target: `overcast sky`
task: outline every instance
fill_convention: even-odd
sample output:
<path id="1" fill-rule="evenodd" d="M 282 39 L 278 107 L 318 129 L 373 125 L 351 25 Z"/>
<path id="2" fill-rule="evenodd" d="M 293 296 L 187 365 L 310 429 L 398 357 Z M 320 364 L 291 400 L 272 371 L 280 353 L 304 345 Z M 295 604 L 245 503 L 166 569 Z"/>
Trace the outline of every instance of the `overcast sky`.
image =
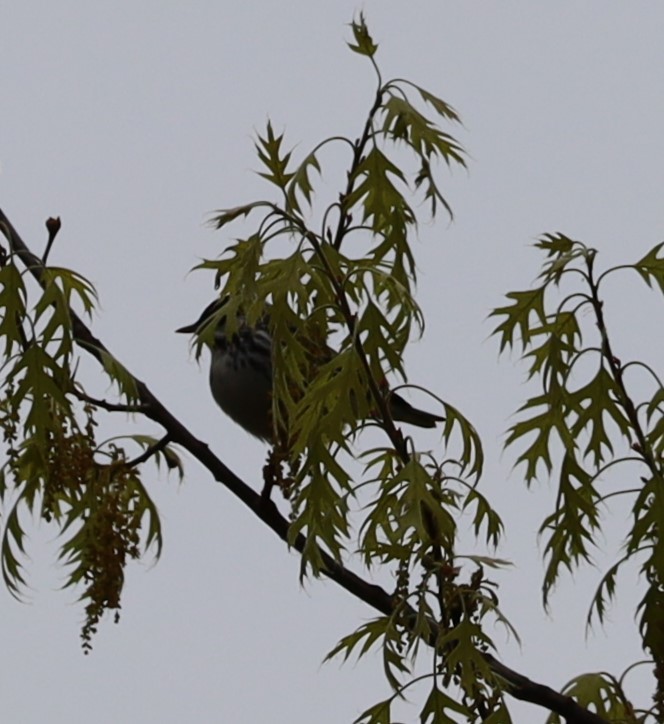
<path id="1" fill-rule="evenodd" d="M 551 503 L 552 485 L 545 479 L 528 492 L 501 443 L 512 413 L 533 389 L 523 385 L 524 370 L 515 359 L 499 359 L 487 315 L 507 291 L 531 285 L 541 261 L 530 245 L 544 231 L 562 231 L 600 249 L 600 265 L 636 260 L 664 237 L 663 4 L 609 0 L 555 2 L 346 1 L 104 2 L 25 0 L 0 7 L 0 203 L 35 252 L 43 249 L 46 217 L 60 214 L 64 223 L 50 261 L 77 269 L 97 286 L 102 305 L 92 327 L 110 349 L 237 473 L 258 485 L 265 449 L 217 411 L 207 389 L 207 367 L 198 367 L 175 328 L 193 320 L 212 296 L 212 278 L 187 271 L 202 258 L 219 255 L 230 238 L 204 225 L 209 212 L 264 196 L 270 190 L 257 176 L 251 136 L 269 119 L 301 153 L 329 134 L 357 136 L 372 100 L 374 77 L 368 63 L 345 47 L 353 12 L 363 8 L 376 41 L 383 75 L 409 78 L 455 105 L 465 124 L 457 133 L 471 155 L 470 169 L 442 177 L 444 189 L 455 210 L 455 221 L 423 226 L 414 245 L 420 270 L 419 298 L 428 320 L 425 337 L 408 351 L 409 376 L 464 410 L 485 438 L 487 466 L 483 489 L 505 517 L 509 534 L 500 555 L 515 560 L 515 570 L 500 576 L 502 606 L 523 637 L 522 649 L 495 631 L 505 663 L 555 688 L 586 669 L 619 672 L 640 655 L 633 624 L 635 593 L 613 608 L 610 625 L 585 637 L 584 618 L 598 573 L 585 571 L 559 585 L 548 617 L 540 608 L 541 566 L 536 531 Z M 388 692 L 377 656 L 356 664 L 320 663 L 339 638 L 373 615 L 366 607 L 324 580 L 299 588 L 297 558 L 191 459 L 183 486 L 147 471 L 145 477 L 163 517 L 166 548 L 157 566 L 133 565 L 128 572 L 121 622 L 102 624 L 92 655 L 83 657 L 78 638 L 82 611 L 55 564 L 54 530 L 30 528 L 29 605 L 19 604 L 1 590 L 0 687 L 3 715 L 11 723 L 278 722 L 333 724 L 349 721 Z M 608 309 L 620 357 L 642 356 L 662 362 L 661 304 L 632 274 L 613 283 Z M 623 514 L 597 560 L 611 563 L 626 519 Z M 515 705 L 515 722 L 544 721 L 544 711 Z M 647 677 L 633 676 L 632 689 L 647 706 Z M 416 721 L 418 707 L 401 708 L 403 721 Z M 435 434 L 422 433 L 423 448 L 436 446 Z M 633 592 L 639 582 L 635 573 L 621 580 Z M 336 180 L 323 176 L 327 194 Z M 112 431 L 126 429 L 118 417 Z"/>

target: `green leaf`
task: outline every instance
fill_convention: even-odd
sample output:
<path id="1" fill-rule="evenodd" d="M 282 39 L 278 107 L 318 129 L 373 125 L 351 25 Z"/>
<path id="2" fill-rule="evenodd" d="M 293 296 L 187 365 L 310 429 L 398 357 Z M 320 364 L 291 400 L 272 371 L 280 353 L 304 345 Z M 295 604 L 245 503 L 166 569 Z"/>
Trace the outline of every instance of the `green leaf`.
<path id="1" fill-rule="evenodd" d="M 297 493 L 292 501 L 293 511 L 293 519 L 289 531 L 289 542 L 292 544 L 298 534 L 302 533 L 306 538 L 306 544 L 301 559 L 300 576 L 302 580 L 309 571 L 315 576 L 319 576 L 323 568 L 323 560 L 320 554 L 321 549 L 325 549 L 336 560 L 340 562 L 346 547 L 349 535 L 348 504 L 347 496 L 351 489 L 351 478 L 324 440 L 313 435 L 302 463 L 302 468 L 296 484 Z"/>
<path id="2" fill-rule="evenodd" d="M 393 699 L 391 696 L 390 698 L 373 705 L 364 711 L 352 724 L 393 724 L 391 713 L 391 706 Z"/>
<path id="3" fill-rule="evenodd" d="M 649 652 L 655 662 L 663 661 L 664 657 L 664 592 L 662 582 L 662 554 L 661 550 L 650 558 L 642 568 L 642 572 L 646 574 L 646 579 L 649 585 L 638 607 L 640 615 L 639 622 L 639 629 L 642 639 L 644 649 Z"/>
<path id="4" fill-rule="evenodd" d="M 265 201 L 258 201 L 246 204 L 227 209 L 218 210 L 211 220 L 211 222 L 217 230 L 241 217 L 247 217 L 254 209 L 266 206 L 272 208 L 272 203 Z"/>
<path id="5" fill-rule="evenodd" d="M 444 440 L 448 445 L 457 428 L 461 435 L 462 450 L 458 460 L 461 466 L 462 471 L 471 476 L 481 477 L 484 459 L 483 448 L 480 436 L 467 418 L 458 410 L 446 401 L 442 401 L 444 409 L 443 414 L 445 421 L 442 434 Z"/>
<path id="6" fill-rule="evenodd" d="M 425 183 L 425 201 L 429 200 L 432 218 L 436 215 L 438 201 L 442 204 L 444 208 L 449 215 L 450 219 L 454 218 L 453 212 L 451 207 L 436 185 L 431 169 L 430 163 L 427 159 L 422 158 L 420 170 L 414 180 L 415 188 L 419 189 Z"/>
<path id="7" fill-rule="evenodd" d="M 569 405 L 576 410 L 577 418 L 571 428 L 571 434 L 578 438 L 582 433 L 589 433 L 589 440 L 584 452 L 586 456 L 591 455 L 595 466 L 599 467 L 613 451 L 613 446 L 605 426 L 604 420 L 606 416 L 615 423 L 625 442 L 629 445 L 632 427 L 621 405 L 617 401 L 619 394 L 618 386 L 611 373 L 602 365 L 595 376 L 587 384 L 570 394 Z"/>
<path id="8" fill-rule="evenodd" d="M 662 539 L 660 531 L 664 528 L 664 496 L 662 496 L 662 479 L 660 475 L 653 475 L 641 478 L 642 486 L 635 499 L 632 508 L 632 512 L 634 520 L 632 527 L 628 534 L 625 545 L 626 552 L 630 555 L 654 548 L 655 563 L 655 569 L 662 568 L 656 564 L 664 559 L 664 539 Z M 648 561 L 643 564 L 647 571 Z"/>
<path id="9" fill-rule="evenodd" d="M 526 463 L 525 479 L 528 484 L 537 477 L 539 464 L 544 463 L 547 473 L 551 473 L 553 466 L 550 452 L 551 436 L 554 431 L 560 431 L 564 429 L 565 423 L 564 417 L 560 409 L 550 404 L 546 396 L 531 397 L 518 411 L 545 406 L 544 411 L 532 415 L 528 418 L 517 423 L 510 428 L 505 443 L 506 448 L 512 445 L 518 440 L 532 432 L 537 434 L 524 452 L 516 459 L 515 468 L 522 463 Z"/>
<path id="10" fill-rule="evenodd" d="M 459 116 L 454 108 L 450 105 L 421 87 L 414 84 L 411 84 L 417 89 L 425 102 L 433 106 L 437 113 L 443 117 L 454 122 L 460 123 L 461 121 Z"/>
<path id="11" fill-rule="evenodd" d="M 599 717 L 604 720 L 614 722 L 631 722 L 644 721 L 634 717 L 634 709 L 628 700 L 618 681 L 611 675 L 605 672 L 587 673 L 574 678 L 563 687 L 562 693 L 572 698 L 583 707 L 591 710 Z M 547 724 L 558 724 L 561 720 L 557 714 L 551 714 L 547 720 Z"/>
<path id="12" fill-rule="evenodd" d="M 244 239 L 239 239 L 225 250 L 221 259 L 213 260 L 206 259 L 193 269 L 209 269 L 215 271 L 216 282 L 215 286 L 220 286 L 221 280 L 225 278 L 224 286 L 220 293 L 221 298 L 229 298 L 227 303 L 224 307 L 225 316 L 232 323 L 235 317 L 241 297 L 252 297 L 256 302 L 257 292 L 257 280 L 261 275 L 264 250 L 264 241 L 260 233 L 255 233 Z M 210 342 L 213 335 L 210 330 Z M 264 298 L 260 300 L 264 303 Z"/>
<path id="13" fill-rule="evenodd" d="M 544 234 L 534 246 L 539 249 L 545 251 L 548 257 L 554 256 L 559 257 L 569 256 L 577 242 L 559 232 L 554 234 Z"/>
<path id="14" fill-rule="evenodd" d="M 409 336 L 409 328 L 403 329 L 396 328 L 388 319 L 379 306 L 369 301 L 362 312 L 361 316 L 357 319 L 355 333 L 362 338 L 363 350 L 371 368 L 373 377 L 380 382 L 384 378 L 383 367 L 398 375 L 404 376 L 402 356 Z"/>
<path id="15" fill-rule="evenodd" d="M 653 280 L 659 287 L 660 291 L 664 292 L 664 257 L 659 257 L 659 253 L 664 245 L 664 241 L 654 247 L 640 260 L 634 264 L 634 268 L 651 288 Z"/>
<path id="16" fill-rule="evenodd" d="M 112 382 L 116 384 L 120 393 L 128 403 L 134 403 L 139 401 L 138 387 L 136 378 L 112 355 L 104 349 L 97 349 L 104 369 Z"/>
<path id="17" fill-rule="evenodd" d="M 354 21 L 350 24 L 354 37 L 355 43 L 347 43 L 350 49 L 359 54 L 371 57 L 375 56 L 378 46 L 372 39 L 365 21 L 364 14 L 360 12 L 358 21 Z"/>
<path id="18" fill-rule="evenodd" d="M 628 556 L 624 556 L 605 573 L 600 582 L 593 597 L 587 617 L 587 626 L 591 625 L 593 616 L 596 614 L 601 624 L 604 622 L 608 603 L 614 599 L 615 595 L 617 573 L 622 565 L 628 558 Z"/>
<path id="19" fill-rule="evenodd" d="M 443 132 L 406 100 L 403 96 L 390 94 L 383 104 L 384 118 L 382 132 L 395 141 L 403 141 L 410 145 L 417 154 L 423 159 L 429 160 L 433 157 L 438 157 L 444 160 L 448 165 L 454 162 L 462 166 L 466 166 L 463 149 L 451 135 Z"/>
<path id="20" fill-rule="evenodd" d="M 540 327 L 530 328 L 529 333 L 530 337 L 544 337 L 543 342 L 525 355 L 526 359 L 531 360 L 530 364 L 529 377 L 533 377 L 537 372 L 542 375 L 545 388 L 555 385 L 562 386 L 567 378 L 571 366 L 578 353 L 578 346 L 582 339 L 581 330 L 574 312 L 561 311 L 548 317 L 545 324 Z"/>
<path id="21" fill-rule="evenodd" d="M 660 414 L 664 408 L 664 387 L 660 386 L 655 390 L 647 406 L 646 413 L 648 422 L 650 423 L 655 412 L 659 410 Z"/>
<path id="22" fill-rule="evenodd" d="M 15 376 L 22 376 L 14 393 L 15 404 L 25 401 L 30 403 L 24 419 L 24 431 L 37 435 L 57 424 L 53 418 L 53 407 L 56 406 L 64 410 L 71 409 L 66 394 L 71 383 L 67 369 L 62 367 L 43 349 L 34 343 L 27 348 L 8 375 L 8 381 L 12 381 Z"/>
<path id="23" fill-rule="evenodd" d="M 26 584 L 20 559 L 25 557 L 25 533 L 19 519 L 19 508 L 22 501 L 20 497 L 15 503 L 5 519 L 5 523 L 0 550 L 3 578 L 9 592 L 17 599 L 21 601 L 21 593 Z"/>
<path id="24" fill-rule="evenodd" d="M 448 715 L 448 711 L 463 715 L 470 721 L 473 715 L 470 709 L 464 705 L 457 702 L 445 693 L 434 684 L 420 713 L 420 722 L 423 724 L 455 724 L 458 720 Z"/>
<path id="25" fill-rule="evenodd" d="M 354 649 L 362 642 L 362 646 L 358 654 L 358 660 L 376 644 L 385 634 L 389 626 L 389 617 L 385 616 L 381 616 L 366 623 L 361 626 L 354 632 L 342 638 L 338 643 L 325 657 L 324 661 L 330 660 L 336 656 L 343 654 L 344 661 L 348 660 Z"/>
<path id="26" fill-rule="evenodd" d="M 462 507 L 464 511 L 475 504 L 475 512 L 473 520 L 473 528 L 476 537 L 479 537 L 483 526 L 486 530 L 485 536 L 487 543 L 495 547 L 497 546 L 502 535 L 504 527 L 501 518 L 495 509 L 491 506 L 489 502 L 476 488 L 472 488 L 468 493 Z"/>
<path id="27" fill-rule="evenodd" d="M 376 233 L 395 225 L 402 226 L 414 224 L 415 218 L 411 208 L 406 202 L 404 197 L 390 177 L 405 182 L 403 172 L 388 159 L 379 148 L 374 146 L 357 166 L 353 179 L 357 184 L 346 199 L 348 210 L 359 203 L 362 207 L 363 222 L 369 221 Z"/>
<path id="28" fill-rule="evenodd" d="M 531 324 L 533 315 L 540 324 L 544 325 L 547 321 L 544 309 L 544 293 L 547 285 L 544 285 L 532 290 L 510 292 L 505 296 L 513 302 L 508 305 L 494 309 L 489 316 L 505 316 L 506 318 L 494 329 L 493 334 L 500 336 L 500 349 L 501 353 L 507 346 L 514 347 L 514 333 L 518 328 L 522 349 L 524 350 L 530 341 L 532 333 Z"/>
<path id="29" fill-rule="evenodd" d="M 414 257 L 408 241 L 408 222 L 403 218 L 395 218 L 395 225 L 385 224 L 374 237 L 375 245 L 367 252 L 367 262 L 375 268 L 380 268 L 382 274 L 388 274 L 405 289 L 409 292 L 412 285 L 416 280 L 416 266 Z M 356 267 L 362 266 L 362 262 L 358 260 L 355 264 Z M 386 221 L 382 217 L 381 222 Z"/>
<path id="30" fill-rule="evenodd" d="M 289 206 L 293 209 L 299 212 L 300 208 L 297 198 L 297 193 L 301 194 L 307 204 L 311 206 L 312 200 L 313 188 L 310 177 L 311 170 L 321 173 L 321 168 L 314 152 L 307 156 L 297 168 L 293 174 L 288 187 L 287 197 Z"/>
<path id="31" fill-rule="evenodd" d="M 599 495 L 593 484 L 593 479 L 578 463 L 573 454 L 568 451 L 564 457 L 560 474 L 556 507 L 555 511 L 545 519 L 540 528 L 540 534 L 548 534 L 544 554 L 548 561 L 543 586 L 544 601 L 546 605 L 549 593 L 557 579 L 561 566 L 566 567 L 571 573 L 582 561 L 591 562 L 589 548 L 596 545 L 593 534 L 600 529 L 599 514 Z"/>
<path id="32" fill-rule="evenodd" d="M 282 155 L 281 146 L 283 135 L 275 136 L 270 122 L 268 120 L 266 137 L 258 136 L 258 141 L 255 145 L 259 158 L 265 167 L 268 169 L 267 172 L 259 172 L 259 175 L 274 184 L 285 193 L 288 185 L 294 175 L 287 170 L 291 155 L 291 151 Z"/>
<path id="33" fill-rule="evenodd" d="M 83 306 L 84 312 L 90 317 L 98 300 L 98 296 L 96 290 L 90 281 L 76 272 L 68 269 L 50 266 L 42 271 L 42 279 L 46 286 L 45 294 L 50 285 L 57 285 L 63 294 L 65 305 L 69 308 L 75 304 L 75 299 L 79 300 Z"/>
<path id="34" fill-rule="evenodd" d="M 22 348 L 25 340 L 25 334 L 22 323 L 26 316 L 27 295 L 22 276 L 17 267 L 12 263 L 8 263 L 0 268 L 0 307 L 4 308 L 0 316 L 0 336 L 4 337 L 5 347 L 3 356 L 7 359 L 11 356 L 16 348 Z"/>
<path id="35" fill-rule="evenodd" d="M 446 671 L 453 672 L 458 679 L 459 685 L 467 696 L 472 696 L 476 694 L 479 680 L 492 680 L 492 674 L 483 652 L 491 647 L 491 642 L 479 623 L 464 615 L 459 623 L 448 629 L 441 628 L 436 643 L 437 650 L 445 653 L 443 658 Z"/>
<path id="36" fill-rule="evenodd" d="M 501 700 L 494 711 L 487 717 L 483 720 L 482 724 L 512 724 L 513 721 L 511 717 L 508 709 L 504 701 Z"/>
<path id="37" fill-rule="evenodd" d="M 544 279 L 546 284 L 552 283 L 559 284 L 562 275 L 568 271 L 568 266 L 575 260 L 580 257 L 588 258 L 596 253 L 580 242 L 571 239 L 563 234 L 544 234 L 534 246 L 546 252 L 548 260 L 544 265 L 539 277 Z"/>
<path id="38" fill-rule="evenodd" d="M 158 469 L 163 461 L 166 465 L 168 471 L 177 470 L 180 481 L 184 476 L 184 469 L 181 458 L 172 446 L 168 445 L 160 449 L 154 451 L 153 458 Z M 150 435 L 142 434 L 132 434 L 113 438 L 113 441 L 121 439 L 127 439 L 136 442 L 140 447 L 144 451 L 160 443 L 160 439 Z"/>
<path id="39" fill-rule="evenodd" d="M 664 388 L 659 388 L 653 396 L 647 407 L 647 415 L 649 424 L 646 436 L 647 444 L 652 447 L 653 451 L 661 457 L 664 455 L 664 417 L 661 406 L 664 399 Z M 659 413 L 655 418 L 655 412 Z"/>

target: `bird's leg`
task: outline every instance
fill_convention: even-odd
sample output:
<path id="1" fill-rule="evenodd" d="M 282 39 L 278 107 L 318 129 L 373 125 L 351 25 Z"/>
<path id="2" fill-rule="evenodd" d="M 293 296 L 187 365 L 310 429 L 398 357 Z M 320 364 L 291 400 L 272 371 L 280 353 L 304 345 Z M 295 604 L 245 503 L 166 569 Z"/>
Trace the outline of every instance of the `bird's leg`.
<path id="1" fill-rule="evenodd" d="M 263 501 L 270 500 L 273 487 L 278 481 L 281 476 L 281 458 L 278 452 L 275 448 L 270 448 L 266 462 L 263 468 L 263 477 L 264 483 L 261 495 Z"/>

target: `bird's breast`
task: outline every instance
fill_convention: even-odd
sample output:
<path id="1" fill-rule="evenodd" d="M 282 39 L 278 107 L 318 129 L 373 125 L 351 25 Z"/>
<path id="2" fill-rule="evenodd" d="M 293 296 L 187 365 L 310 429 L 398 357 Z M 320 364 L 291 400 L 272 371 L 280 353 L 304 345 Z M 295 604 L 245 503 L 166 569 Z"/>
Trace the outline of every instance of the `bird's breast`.
<path id="1" fill-rule="evenodd" d="M 222 410 L 233 420 L 251 434 L 263 440 L 268 440 L 273 437 L 271 417 L 272 370 L 270 357 L 247 348 L 240 349 L 232 344 L 222 349 L 213 349 L 210 373 L 210 384 L 213 397 Z"/>

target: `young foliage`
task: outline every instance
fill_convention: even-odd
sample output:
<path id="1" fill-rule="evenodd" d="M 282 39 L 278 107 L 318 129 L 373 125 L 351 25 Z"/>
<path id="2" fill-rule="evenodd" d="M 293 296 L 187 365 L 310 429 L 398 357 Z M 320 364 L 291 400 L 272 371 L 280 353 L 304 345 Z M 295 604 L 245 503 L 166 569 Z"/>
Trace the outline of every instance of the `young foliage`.
<path id="1" fill-rule="evenodd" d="M 660 719 L 664 716 L 664 556 L 661 540 L 664 504 L 664 474 L 662 446 L 664 388 L 652 368 L 640 361 L 625 362 L 615 354 L 601 294 L 603 281 L 620 270 L 634 269 L 651 288 L 653 280 L 664 294 L 660 243 L 636 264 L 611 268 L 598 275 L 595 267 L 597 251 L 561 234 L 548 234 L 536 246 L 547 256 L 536 289 L 508 293 L 511 303 L 493 311 L 501 319 L 496 328 L 501 350 L 518 346 L 529 367 L 528 377 L 540 380 L 540 391 L 520 407 L 520 418 L 509 430 L 505 445 L 526 444 L 516 461 L 519 467 L 522 463 L 527 485 L 544 472 L 558 481 L 555 508 L 543 521 L 539 530 L 545 541 L 544 554 L 547 563 L 542 587 L 546 604 L 563 567 L 573 573 L 582 562 L 592 563 L 592 549 L 604 542 L 603 523 L 612 496 L 632 499 L 632 524 L 626 534 L 623 553 L 604 576 L 590 605 L 589 624 L 595 615 L 603 622 L 609 601 L 616 595 L 617 573 L 626 563 L 640 563 L 644 593 L 639 608 L 639 626 L 645 650 L 651 657 L 657 685 L 654 710 Z M 607 718 L 623 717 L 623 721 L 639 721 L 610 676 L 590 673 L 573 680 L 567 693 Z M 638 399 L 626 371 L 639 369 L 647 371 L 651 397 Z M 606 495 L 606 479 L 615 467 L 623 468 L 622 489 Z M 562 293 L 574 279 L 578 283 L 571 291 Z"/>
<path id="2" fill-rule="evenodd" d="M 572 697 L 584 706 L 610 722 L 623 722 L 627 724 L 638 724 L 649 720 L 643 717 L 643 712 L 637 712 L 624 693 L 622 682 L 607 672 L 594 673 L 584 674 L 574 678 L 563 687 L 563 692 Z M 547 720 L 547 724 L 561 724 L 562 720 L 557 714 L 551 714 Z"/>
<path id="3" fill-rule="evenodd" d="M 455 110 L 443 100 L 405 79 L 384 81 L 375 59 L 378 49 L 361 14 L 351 25 L 350 50 L 368 59 L 377 77 L 376 93 L 358 138 L 327 137 L 298 161 L 269 121 L 255 143 L 260 172 L 277 196 L 219 210 L 213 220 L 217 230 L 242 222 L 250 231 L 230 244 L 219 259 L 203 261 L 197 268 L 212 272 L 223 306 L 195 335 L 196 355 L 214 342 L 215 328 L 223 321 L 228 339 L 235 341 L 257 324 L 268 329 L 273 340 L 272 454 L 266 467 L 264 496 L 252 509 L 265 521 L 278 510 L 267 497 L 276 483 L 290 507 L 289 542 L 301 551 L 301 576 L 338 573 L 352 556 L 395 577 L 395 591 L 376 606 L 382 614 L 341 639 L 327 658 L 379 651 L 391 696 L 369 707 L 355 720 L 364 724 L 391 723 L 393 703 L 415 685 L 429 687 L 419 714 L 420 722 L 511 722 L 503 695 L 522 684 L 496 664 L 486 622 L 500 623 L 517 636 L 500 609 L 495 585 L 484 573 L 509 563 L 487 555 L 461 555 L 456 551 L 460 516 L 468 515 L 474 535 L 495 548 L 502 532 L 501 518 L 478 489 L 483 467 L 482 443 L 472 424 L 451 402 L 432 397 L 442 418 L 440 444 L 434 451 L 421 452 L 397 423 L 396 390 L 410 387 L 402 358 L 408 341 L 423 331 L 423 315 L 414 298 L 416 268 L 411 246 L 423 201 L 434 217 L 441 207 L 452 216 L 438 178 L 439 166 L 466 166 L 463 147 L 443 128 L 461 122 Z M 540 526 L 546 562 L 543 584 L 545 605 L 562 572 L 592 561 L 613 496 L 629 497 L 632 517 L 620 559 L 606 571 L 592 601 L 588 621 L 603 621 L 624 564 L 637 562 L 644 582 L 637 623 L 657 682 L 652 709 L 637 712 L 624 694 L 623 681 L 605 673 L 583 674 L 569 682 L 564 693 L 608 721 L 664 721 L 664 553 L 660 536 L 664 518 L 664 389 L 654 370 L 640 362 L 622 363 L 614 353 L 600 292 L 603 281 L 619 269 L 634 269 L 649 287 L 664 293 L 664 264 L 660 244 L 633 265 L 595 273 L 596 251 L 564 235 L 547 234 L 535 245 L 546 257 L 535 289 L 508 292 L 506 304 L 495 310 L 500 351 L 518 349 L 540 389 L 523 404 L 505 442 L 523 447 L 516 461 L 528 485 L 543 474 L 556 480 L 556 502 Z M 142 412 L 154 419 L 158 402 L 93 336 L 78 337 L 72 304 L 91 315 L 97 296 L 89 281 L 69 270 L 45 265 L 60 224 L 51 224 L 35 291 L 17 265 L 9 227 L 3 226 L 10 252 L 0 252 L 0 334 L 4 356 L 0 421 L 8 456 L 0 471 L 2 515 L 0 562 L 6 587 L 18 598 L 25 588 L 26 519 L 29 514 L 55 526 L 60 540 L 59 558 L 67 570 L 65 585 L 77 588 L 86 611 L 81 637 L 86 651 L 105 611 L 119 611 L 127 562 L 162 546 L 159 516 L 139 472 L 149 459 L 182 473 L 181 462 L 171 447 L 171 426 L 163 439 L 141 434 L 98 442 L 98 416 L 107 412 Z M 77 378 L 76 344 L 92 352 L 117 388 L 118 401 L 96 400 Z M 317 192 L 329 146 L 349 155 L 336 202 L 322 208 Z M 627 370 L 645 370 L 652 386 L 650 397 L 635 399 Z M 615 467 L 631 478 L 622 490 L 606 494 L 604 480 Z M 383 442 L 365 450 L 367 428 L 377 428 Z M 424 651 L 430 654 L 423 677 L 414 675 Z M 284 461 L 290 466 L 290 476 L 273 473 Z M 132 460 L 125 446 L 136 445 L 140 452 Z M 565 291 L 573 279 L 581 283 L 571 293 Z"/>
<path id="4" fill-rule="evenodd" d="M 120 609 L 125 567 L 130 559 L 138 558 L 154 547 L 158 557 L 161 546 L 161 530 L 157 511 L 139 476 L 140 460 L 132 461 L 124 448 L 111 441 L 100 443 L 96 440 L 97 416 L 99 409 L 132 409 L 121 401 L 112 405 L 89 397 L 77 377 L 78 358 L 71 310 L 79 305 L 88 316 L 93 312 L 97 295 L 91 284 L 79 274 L 63 268 L 43 267 L 39 286 L 26 283 L 26 272 L 19 271 L 17 255 L 3 253 L 0 268 L 0 334 L 4 343 L 5 356 L 0 404 L 0 422 L 7 453 L 0 471 L 0 500 L 3 515 L 0 542 L 0 563 L 5 584 L 14 597 L 22 598 L 26 584 L 24 564 L 27 555 L 25 525 L 29 515 L 55 527 L 59 535 L 59 558 L 66 570 L 64 587 L 75 587 L 84 606 L 85 616 L 81 633 L 84 651 L 90 651 L 92 638 L 105 611 Z M 96 349 L 110 376 L 118 385 L 126 403 L 136 399 L 136 380 L 104 350 Z M 170 466 L 178 465 L 173 453 L 160 444 L 159 454 L 166 455 Z M 145 449 L 147 437 L 134 441 Z"/>
<path id="5" fill-rule="evenodd" d="M 451 106 L 424 89 L 400 78 L 384 82 L 375 60 L 377 47 L 361 15 L 352 25 L 352 51 L 369 58 L 378 78 L 375 97 L 359 138 L 328 137 L 297 159 L 270 122 L 255 143 L 262 177 L 278 190 L 276 199 L 266 198 L 216 212 L 213 223 L 219 230 L 242 220 L 249 231 L 227 247 L 218 260 L 205 260 L 198 268 L 213 272 L 223 306 L 225 336 L 241 335 L 259 320 L 269 328 L 273 341 L 273 429 L 279 457 L 290 461 L 294 478 L 279 482 L 291 508 L 290 543 L 304 536 L 301 575 L 318 575 L 325 569 L 324 554 L 343 564 L 355 551 L 368 567 L 379 563 L 401 582 L 394 614 L 381 618 L 342 641 L 334 651 L 346 655 L 363 640 L 362 653 L 375 643 L 382 652 L 387 680 L 397 693 L 411 674 L 412 660 L 423 641 L 432 647 L 437 662 L 432 693 L 422 713 L 425 721 L 435 712 L 471 710 L 441 691 L 453 682 L 468 702 L 485 701 L 488 713 L 501 710 L 501 695 L 483 653 L 493 646 L 482 626 L 485 617 L 501 620 L 495 592 L 483 575 L 480 561 L 456 560 L 457 519 L 465 510 L 472 514 L 475 533 L 495 546 L 503 529 L 498 515 L 476 489 L 484 458 L 480 438 L 466 417 L 448 401 L 437 401 L 443 421 L 440 449 L 432 453 L 419 453 L 394 421 L 389 380 L 395 378 L 408 387 L 403 355 L 407 343 L 423 329 L 422 314 L 413 296 L 417 273 L 410 243 L 418 221 L 416 210 L 424 200 L 434 216 L 440 207 L 452 213 L 436 178 L 438 164 L 465 166 L 465 156 L 457 140 L 439 126 L 460 121 Z M 351 156 L 337 201 L 324 208 L 317 203 L 317 180 L 326 170 L 324 155 L 334 145 Z M 387 440 L 385 446 L 361 452 L 366 427 L 379 427 Z M 370 707 L 358 721 L 388 721 L 390 701 Z M 210 342 L 220 314 L 196 336 L 197 354 Z M 290 252 L 280 258 L 270 242 L 280 239 L 290 245 Z M 414 160 L 414 172 L 406 172 L 401 161 L 404 148 Z M 365 458 L 365 475 L 358 475 L 352 465 L 353 458 Z"/>

